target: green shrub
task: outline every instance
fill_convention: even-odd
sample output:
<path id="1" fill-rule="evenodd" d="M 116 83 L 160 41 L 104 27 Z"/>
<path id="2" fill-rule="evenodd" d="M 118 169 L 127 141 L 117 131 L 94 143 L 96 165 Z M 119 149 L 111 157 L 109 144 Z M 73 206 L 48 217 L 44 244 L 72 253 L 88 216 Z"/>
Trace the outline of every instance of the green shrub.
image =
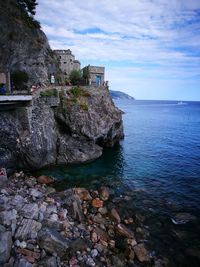
<path id="1" fill-rule="evenodd" d="M 81 109 L 85 111 L 88 111 L 88 105 L 85 103 L 81 103 L 80 106 Z"/>
<path id="2" fill-rule="evenodd" d="M 57 89 L 53 88 L 54 89 L 48 89 L 44 91 L 41 91 L 40 94 L 41 97 L 53 97 L 51 96 L 57 97 L 58 96 L 58 92 Z"/>
<path id="3" fill-rule="evenodd" d="M 12 84 L 15 88 L 15 89 L 19 90 L 23 90 L 26 86 L 28 82 L 29 78 L 28 74 L 24 71 L 16 71 L 11 73 L 11 80 Z"/>
<path id="4" fill-rule="evenodd" d="M 81 81 L 81 72 L 77 70 L 73 70 L 70 74 L 69 78 L 71 82 L 72 85 L 79 85 Z"/>
<path id="5" fill-rule="evenodd" d="M 77 98 L 82 96 L 83 97 L 89 97 L 90 95 L 90 93 L 86 90 L 80 87 L 76 86 L 77 87 L 72 87 L 72 90 L 71 88 L 70 92 L 73 96 Z"/>

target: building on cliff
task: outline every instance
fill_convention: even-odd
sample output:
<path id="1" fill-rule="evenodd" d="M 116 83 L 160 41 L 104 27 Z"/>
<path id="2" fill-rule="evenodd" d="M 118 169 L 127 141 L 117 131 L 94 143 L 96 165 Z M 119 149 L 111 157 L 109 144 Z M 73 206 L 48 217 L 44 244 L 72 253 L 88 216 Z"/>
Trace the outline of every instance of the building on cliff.
<path id="1" fill-rule="evenodd" d="M 81 65 L 79 61 L 75 59 L 75 57 L 72 53 L 70 49 L 66 49 L 68 50 L 54 50 L 54 51 L 58 57 L 60 62 L 60 66 L 63 76 L 64 80 L 65 79 L 69 78 L 71 71 L 76 70 L 80 70 L 80 67 Z"/>
<path id="2" fill-rule="evenodd" d="M 90 79 L 89 80 L 89 85 L 93 85 L 100 86 L 104 84 L 105 68 L 106 67 L 96 66 L 92 66 L 88 65 L 89 75 Z"/>

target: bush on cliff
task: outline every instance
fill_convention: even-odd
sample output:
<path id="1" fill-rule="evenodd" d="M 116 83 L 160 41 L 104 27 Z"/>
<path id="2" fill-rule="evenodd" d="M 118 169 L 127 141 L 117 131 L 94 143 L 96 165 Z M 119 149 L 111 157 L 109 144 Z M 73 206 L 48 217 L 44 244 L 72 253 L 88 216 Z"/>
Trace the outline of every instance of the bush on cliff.
<path id="1" fill-rule="evenodd" d="M 73 70 L 70 74 L 69 78 L 72 85 L 79 85 L 81 81 L 81 75 L 80 71 L 76 70 Z"/>
<path id="2" fill-rule="evenodd" d="M 11 80 L 13 87 L 17 90 L 21 90 L 26 89 L 29 78 L 28 74 L 24 71 L 16 71 L 11 73 Z"/>

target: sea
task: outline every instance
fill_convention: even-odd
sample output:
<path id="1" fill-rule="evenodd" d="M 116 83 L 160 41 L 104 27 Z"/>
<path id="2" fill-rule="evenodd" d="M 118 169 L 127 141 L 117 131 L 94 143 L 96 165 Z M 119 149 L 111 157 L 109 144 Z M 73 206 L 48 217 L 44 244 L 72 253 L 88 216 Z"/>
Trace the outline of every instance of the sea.
<path id="1" fill-rule="evenodd" d="M 155 255 L 167 261 L 170 267 L 200 267 L 200 261 L 200 102 L 178 101 L 151 101 L 118 99 L 114 103 L 124 112 L 123 118 L 125 138 L 111 149 L 105 149 L 102 157 L 93 162 L 78 166 L 59 167 L 42 171 L 57 178 L 57 189 L 62 190 L 70 187 L 79 186 L 89 188 L 98 188 L 103 185 L 109 186 L 116 197 L 129 196 L 131 200 L 124 203 L 124 210 L 144 217 L 144 225 L 150 234 L 146 241 L 153 257 Z"/>

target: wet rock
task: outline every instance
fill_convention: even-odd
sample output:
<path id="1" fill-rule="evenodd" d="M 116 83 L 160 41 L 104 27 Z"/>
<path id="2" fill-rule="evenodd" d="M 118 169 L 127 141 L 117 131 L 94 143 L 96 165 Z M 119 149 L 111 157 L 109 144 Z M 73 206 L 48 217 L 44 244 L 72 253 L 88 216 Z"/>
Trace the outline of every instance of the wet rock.
<path id="1" fill-rule="evenodd" d="M 94 231 L 95 231 L 101 241 L 109 242 L 110 239 L 108 233 L 102 229 L 98 227 L 96 227 Z"/>
<path id="2" fill-rule="evenodd" d="M 91 205 L 92 203 L 92 207 L 97 208 L 102 208 L 103 206 L 103 201 L 99 199 L 95 198 L 97 199 L 93 199 Z"/>
<path id="3" fill-rule="evenodd" d="M 110 212 L 110 218 L 115 222 L 119 224 L 121 221 L 121 219 L 116 209 L 114 208 L 112 208 Z"/>
<path id="4" fill-rule="evenodd" d="M 47 252 L 53 255 L 55 253 L 61 257 L 63 257 L 66 253 L 69 247 L 70 243 L 70 241 L 62 236 L 60 233 L 53 229 L 47 228 L 43 228 L 39 231 L 38 236 L 38 242 L 39 246 Z"/>
<path id="5" fill-rule="evenodd" d="M 41 223 L 34 220 L 28 219 L 23 219 L 20 225 L 17 230 L 15 235 L 15 239 L 24 240 L 26 240 L 30 238 L 34 238 L 37 237 L 37 232 L 42 228 L 42 224 Z"/>
<path id="6" fill-rule="evenodd" d="M 177 214 L 172 218 L 171 219 L 174 224 L 185 224 L 192 221 L 195 221 L 197 218 L 193 215 L 189 213 L 179 213 Z"/>
<path id="7" fill-rule="evenodd" d="M 21 212 L 23 216 L 24 217 L 28 219 L 38 219 L 38 215 L 39 209 L 37 204 L 35 203 L 28 203 L 30 204 L 25 204 L 22 208 Z"/>
<path id="8" fill-rule="evenodd" d="M 116 227 L 116 229 L 118 233 L 119 234 L 130 239 L 134 238 L 134 233 L 124 225 L 122 224 L 118 224 Z"/>
<path id="9" fill-rule="evenodd" d="M 101 187 L 100 190 L 100 198 L 104 201 L 108 200 L 110 193 L 109 194 L 109 189 L 106 187 Z"/>
<path id="10" fill-rule="evenodd" d="M 101 208 L 98 209 L 98 210 L 101 215 L 106 215 L 108 212 L 107 208 L 105 207 Z"/>
<path id="11" fill-rule="evenodd" d="M 12 235 L 10 231 L 5 231 L 7 232 L 0 232 L 0 265 L 6 262 L 7 262 L 10 257 L 10 255 L 12 244 Z"/>
<path id="12" fill-rule="evenodd" d="M 124 267 L 125 265 L 124 261 L 121 259 L 119 258 L 121 257 L 116 256 L 112 256 L 112 266 L 119 267 Z"/>
<path id="13" fill-rule="evenodd" d="M 43 184 L 48 184 L 46 185 L 51 184 L 54 182 L 54 178 L 50 176 L 42 175 L 37 178 L 38 183 Z"/>
<path id="14" fill-rule="evenodd" d="M 88 201 L 92 199 L 92 198 L 88 190 L 84 188 L 75 188 L 74 190 L 75 194 L 77 194 L 81 200 L 86 201 Z"/>
<path id="15" fill-rule="evenodd" d="M 150 259 L 149 254 L 143 243 L 141 243 L 135 246 L 134 247 L 134 251 L 138 260 L 141 262 L 149 261 Z"/>
<path id="16" fill-rule="evenodd" d="M 82 210 L 80 198 L 78 196 L 74 196 L 72 205 L 73 209 L 73 212 L 74 218 L 78 219 L 80 222 L 84 222 L 85 220 L 85 218 Z"/>

